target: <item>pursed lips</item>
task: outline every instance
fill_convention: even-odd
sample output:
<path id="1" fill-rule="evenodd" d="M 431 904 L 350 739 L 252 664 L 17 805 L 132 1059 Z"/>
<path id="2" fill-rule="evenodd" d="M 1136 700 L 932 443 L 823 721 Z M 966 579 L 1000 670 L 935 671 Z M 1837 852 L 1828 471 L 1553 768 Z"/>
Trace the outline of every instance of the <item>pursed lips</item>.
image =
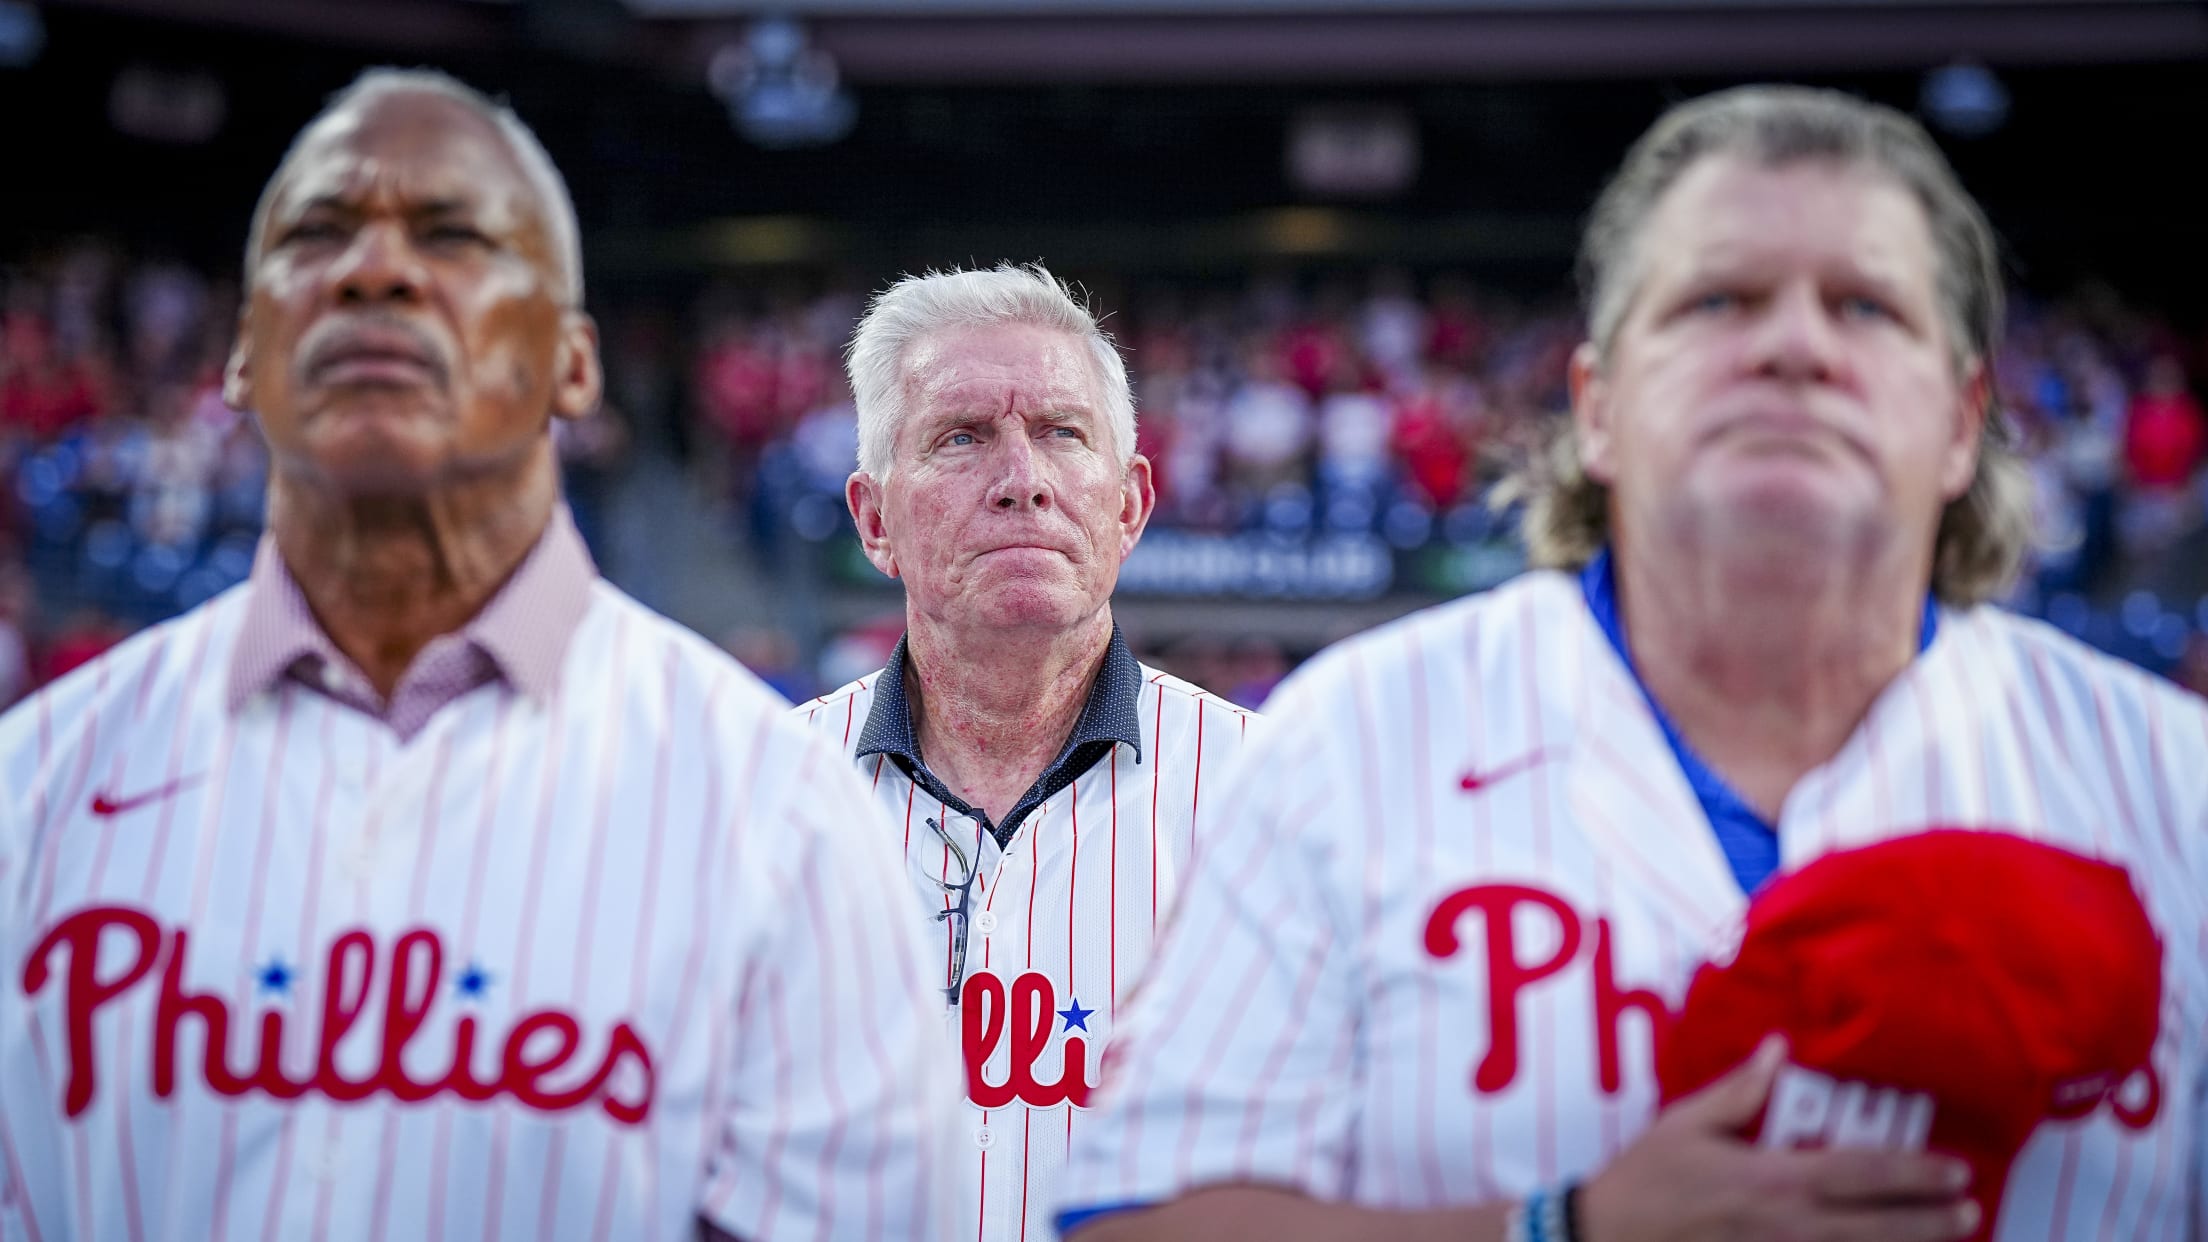
<path id="1" fill-rule="evenodd" d="M 435 350 L 412 331 L 386 327 L 347 326 L 329 330 L 323 340 L 310 341 L 303 370 L 310 383 L 414 383 L 425 378 L 442 383 L 447 369 Z"/>
<path id="2" fill-rule="evenodd" d="M 1865 455 L 1866 449 L 1856 438 L 1826 420 L 1799 411 L 1759 410 L 1720 419 L 1709 430 L 1705 438 L 1712 440 L 1743 437 L 1798 441 L 1835 440 L 1854 454 Z"/>

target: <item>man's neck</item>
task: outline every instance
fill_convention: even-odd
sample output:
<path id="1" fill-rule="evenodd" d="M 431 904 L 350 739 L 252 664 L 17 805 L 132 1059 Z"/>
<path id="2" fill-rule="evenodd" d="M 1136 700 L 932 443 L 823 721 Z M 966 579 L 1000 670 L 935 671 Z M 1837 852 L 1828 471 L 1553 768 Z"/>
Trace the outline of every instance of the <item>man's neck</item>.
<path id="1" fill-rule="evenodd" d="M 1788 794 L 1803 775 L 1835 756 L 1885 689 L 1916 654 L 1925 600 L 1924 575 L 1904 566 L 1856 568 L 1834 558 L 1759 559 L 1748 566 L 1722 556 L 1672 553 L 1658 557 L 1622 555 L 1616 567 L 1619 603 L 1636 671 L 1683 737 L 1767 822 L 1776 822 Z"/>
<path id="2" fill-rule="evenodd" d="M 557 474 L 548 451 L 512 476 L 479 479 L 422 496 L 363 499 L 334 496 L 314 483 L 275 472 L 271 481 L 269 521 L 279 553 L 325 633 L 387 700 L 422 649 L 434 638 L 463 628 L 506 582 L 541 537 L 558 501 Z"/>
<path id="3" fill-rule="evenodd" d="M 1001 633 L 967 634 L 932 625 L 920 617 L 909 618 L 905 683 L 918 745 L 925 764 L 946 788 L 999 824 L 1060 753 L 1079 718 L 1110 646 L 1112 624 L 1108 609 L 1075 629 L 1037 640 L 1008 642 Z"/>

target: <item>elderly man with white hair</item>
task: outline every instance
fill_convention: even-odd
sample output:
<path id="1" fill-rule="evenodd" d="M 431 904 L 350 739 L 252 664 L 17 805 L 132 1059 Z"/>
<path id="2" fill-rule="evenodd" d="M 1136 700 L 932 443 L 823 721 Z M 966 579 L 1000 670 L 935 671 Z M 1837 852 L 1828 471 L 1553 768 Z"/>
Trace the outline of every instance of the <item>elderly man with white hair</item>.
<path id="1" fill-rule="evenodd" d="M 847 500 L 869 560 L 905 585 L 907 630 L 884 668 L 797 710 L 843 745 L 883 807 L 918 903 L 911 915 L 934 933 L 947 1018 L 959 1032 L 965 1096 L 964 1237 L 1011 1239 L 1047 1235 L 1057 1176 L 1078 1129 L 1119 1009 L 1177 889 L 1221 764 L 1239 750 L 1251 713 L 1134 659 L 1112 617 L 1110 594 L 1155 505 L 1150 462 L 1135 452 L 1135 409 L 1124 364 L 1106 333 L 1057 279 L 1039 265 L 909 276 L 879 295 L 859 325 L 847 357 L 859 422 L 859 468 L 847 482 Z"/>

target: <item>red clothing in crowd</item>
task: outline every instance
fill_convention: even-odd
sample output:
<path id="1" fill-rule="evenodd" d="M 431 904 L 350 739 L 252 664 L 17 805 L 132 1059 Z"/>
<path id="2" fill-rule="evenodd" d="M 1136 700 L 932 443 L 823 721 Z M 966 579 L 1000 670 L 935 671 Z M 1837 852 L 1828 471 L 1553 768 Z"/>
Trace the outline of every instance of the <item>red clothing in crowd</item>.
<path id="1" fill-rule="evenodd" d="M 2185 486 L 2208 454 L 2208 417 L 2191 394 L 2181 391 L 2172 393 L 2148 393 L 2140 395 L 2132 404 L 2126 428 L 2125 457 L 2133 480 L 2142 487 L 2163 488 Z"/>

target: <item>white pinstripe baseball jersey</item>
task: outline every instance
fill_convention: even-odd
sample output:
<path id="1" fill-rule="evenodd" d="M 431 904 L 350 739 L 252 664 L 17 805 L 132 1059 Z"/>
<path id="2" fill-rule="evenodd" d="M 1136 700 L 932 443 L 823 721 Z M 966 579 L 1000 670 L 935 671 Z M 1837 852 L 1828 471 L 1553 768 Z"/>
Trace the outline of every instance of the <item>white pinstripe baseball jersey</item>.
<path id="1" fill-rule="evenodd" d="M 961 1172 L 965 1217 L 953 1238 L 1049 1239 L 1051 1210 L 1068 1149 L 1088 1123 L 1087 1102 L 1122 999 L 1150 955 L 1155 930 L 1176 896 L 1221 769 L 1252 734 L 1252 713 L 1126 656 L 1128 689 L 1139 725 L 1139 748 L 1119 743 L 1020 821 L 1008 847 L 930 794 L 885 753 L 860 758 L 856 767 L 890 817 L 883 856 L 901 855 L 919 906 L 909 906 L 913 924 L 938 938 L 931 983 L 948 980 L 952 922 L 932 918 L 954 902 L 943 885 L 957 864 L 926 820 L 945 824 L 969 853 L 980 842 L 966 969 L 958 1006 L 945 1014 L 961 1051 L 937 1071 L 967 1094 Z M 875 702 L 876 673 L 797 709 L 818 730 L 855 752 Z"/>
<path id="2" fill-rule="evenodd" d="M 370 716 L 288 680 L 230 710 L 221 673 L 239 637 L 243 589 L 142 635 L 0 719 L 0 1157 L 7 1176 L 0 1235 L 11 1239 L 689 1239 L 699 1215 L 744 1238 L 931 1237 L 954 1096 L 941 1083 L 939 1010 L 894 870 L 867 842 L 877 814 L 839 756 L 787 719 L 787 705 L 723 655 L 598 582 L 546 698 L 493 682 L 462 693 L 406 740 Z"/>
<path id="3" fill-rule="evenodd" d="M 1648 1123 L 1655 1103 L 1652 1015 L 1679 1003 L 1692 969 L 1745 910 L 1745 899 L 1646 701 L 1569 575 L 1536 572 L 1492 593 L 1430 610 L 1344 644 L 1301 670 L 1276 700 L 1274 731 L 1253 745 L 1219 794 L 1221 817 L 1115 1044 L 1094 1123 L 1071 1160 L 1066 1218 L 1161 1201 L 1204 1184 L 1255 1180 L 1370 1206 L 1422 1208 L 1509 1198 L 1599 1169 Z M 2083 1119 L 2043 1124 L 2013 1168 L 1996 1235 L 2005 1242 L 2202 1237 L 2203 1097 L 2208 1082 L 2208 709 L 2035 623 L 1978 608 L 1944 613 L 1932 645 L 1882 693 L 1851 740 L 1792 790 L 1777 825 L 1784 868 L 1832 850 L 1945 824 L 2010 831 L 2127 866 L 2166 945 L 2164 1014 L 2153 1063 Z"/>

